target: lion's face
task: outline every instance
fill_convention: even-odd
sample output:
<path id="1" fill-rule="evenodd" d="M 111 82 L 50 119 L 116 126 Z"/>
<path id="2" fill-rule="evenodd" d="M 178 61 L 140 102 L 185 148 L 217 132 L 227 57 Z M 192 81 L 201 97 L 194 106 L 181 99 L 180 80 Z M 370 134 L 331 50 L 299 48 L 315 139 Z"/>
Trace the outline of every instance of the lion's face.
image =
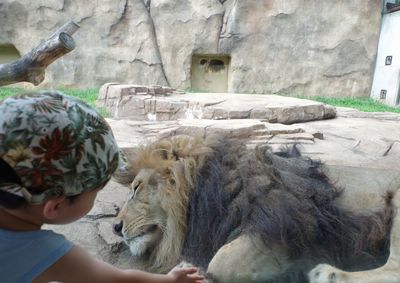
<path id="1" fill-rule="evenodd" d="M 129 197 L 121 210 L 116 220 L 123 238 L 128 245 L 132 254 L 143 264 L 146 270 L 164 272 L 166 267 L 171 267 L 178 263 L 186 232 L 187 214 L 189 196 L 193 181 L 193 176 L 196 172 L 199 161 L 196 156 L 196 150 L 193 149 L 193 138 L 182 137 L 174 140 L 162 142 L 143 149 L 138 152 L 135 160 L 131 161 L 132 174 L 135 178 L 130 185 Z M 197 156 L 204 156 L 205 148 L 196 147 L 202 149 Z"/>
<path id="2" fill-rule="evenodd" d="M 122 228 L 121 232 L 125 242 L 127 243 L 133 256 L 137 257 L 140 259 L 145 260 L 157 246 L 161 240 L 166 226 L 167 218 L 167 212 L 163 210 L 160 198 L 161 194 L 157 191 L 167 189 L 160 174 L 152 169 L 142 169 L 131 184 L 130 192 L 127 200 L 120 212 L 118 218 L 122 223 Z"/>

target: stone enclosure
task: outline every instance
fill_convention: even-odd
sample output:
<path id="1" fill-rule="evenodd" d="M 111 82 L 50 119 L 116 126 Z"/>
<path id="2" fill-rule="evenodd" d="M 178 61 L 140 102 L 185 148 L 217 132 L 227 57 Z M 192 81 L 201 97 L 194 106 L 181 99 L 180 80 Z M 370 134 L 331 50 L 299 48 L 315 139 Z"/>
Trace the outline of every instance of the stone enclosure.
<path id="1" fill-rule="evenodd" d="M 78 49 L 52 64 L 47 72 L 46 86 L 95 87 L 111 81 L 143 85 L 162 85 L 184 90 L 220 92 L 290 94 L 313 96 L 369 96 L 374 62 L 376 56 L 381 16 L 381 2 L 356 0 L 344 1 L 257 0 L 249 1 L 227 0 L 110 0 L 100 1 L 42 0 L 36 1 L 4 0 L 0 4 L 0 49 L 11 58 L 24 54 L 66 22 L 73 20 L 82 27 L 74 36 Z"/>

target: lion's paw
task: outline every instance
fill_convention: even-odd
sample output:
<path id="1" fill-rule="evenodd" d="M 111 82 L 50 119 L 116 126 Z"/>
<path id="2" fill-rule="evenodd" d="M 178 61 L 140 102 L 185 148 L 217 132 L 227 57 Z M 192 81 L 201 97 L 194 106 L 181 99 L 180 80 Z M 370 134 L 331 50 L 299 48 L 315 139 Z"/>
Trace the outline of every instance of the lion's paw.
<path id="1" fill-rule="evenodd" d="M 345 274 L 340 270 L 330 265 L 326 264 L 319 264 L 309 272 L 308 276 L 309 276 L 310 283 L 345 283 L 347 282 Z"/>

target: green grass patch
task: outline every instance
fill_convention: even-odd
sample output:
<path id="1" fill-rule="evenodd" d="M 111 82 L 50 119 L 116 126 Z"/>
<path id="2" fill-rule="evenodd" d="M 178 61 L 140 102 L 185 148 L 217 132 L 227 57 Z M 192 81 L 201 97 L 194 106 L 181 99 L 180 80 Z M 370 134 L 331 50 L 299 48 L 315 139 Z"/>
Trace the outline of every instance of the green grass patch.
<path id="1" fill-rule="evenodd" d="M 5 98 L 13 95 L 18 94 L 25 91 L 24 89 L 15 87 L 0 87 L 0 100 L 5 99 Z"/>
<path id="2" fill-rule="evenodd" d="M 105 109 L 101 107 L 96 107 L 95 103 L 98 97 L 99 89 L 97 88 L 79 89 L 57 88 L 57 89 L 68 95 L 76 97 L 84 101 L 90 105 L 94 107 L 105 117 L 109 117 L 109 113 Z M 0 100 L 10 96 L 25 92 L 34 91 L 34 90 L 27 89 L 15 87 L 0 87 Z"/>
<path id="3" fill-rule="evenodd" d="M 318 96 L 316 97 L 308 98 L 310 99 L 327 104 L 339 107 L 347 107 L 356 109 L 365 112 L 389 112 L 400 113 L 400 108 L 388 106 L 375 100 L 368 98 L 335 98 Z"/>
<path id="4" fill-rule="evenodd" d="M 384 104 L 379 101 L 370 98 L 364 97 L 357 97 L 353 98 L 345 97 L 338 98 L 332 97 L 317 96 L 309 97 L 304 95 L 292 94 L 288 94 L 279 94 L 278 95 L 303 99 L 312 100 L 338 107 L 343 107 L 352 108 L 364 112 L 385 112 L 400 113 L 400 107 L 396 107 L 390 106 Z"/>
<path id="5" fill-rule="evenodd" d="M 84 101 L 90 105 L 95 107 L 95 103 L 98 97 L 99 91 L 100 90 L 95 88 L 85 89 L 71 89 L 61 88 L 57 90 L 59 90 L 68 95 L 76 97 Z"/>

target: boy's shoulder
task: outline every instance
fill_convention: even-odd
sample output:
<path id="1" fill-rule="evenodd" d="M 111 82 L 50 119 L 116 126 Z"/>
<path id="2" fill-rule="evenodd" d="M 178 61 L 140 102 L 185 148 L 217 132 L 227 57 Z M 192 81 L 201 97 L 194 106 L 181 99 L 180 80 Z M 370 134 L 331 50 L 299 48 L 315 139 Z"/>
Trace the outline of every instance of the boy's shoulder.
<path id="1" fill-rule="evenodd" d="M 50 230 L 43 230 L 24 232 L 18 232 L 0 229 L 0 268 L 2 275 L 2 279 L 6 279 L 6 282 L 31 282 L 36 277 L 68 252 L 74 246 L 65 237 Z"/>

